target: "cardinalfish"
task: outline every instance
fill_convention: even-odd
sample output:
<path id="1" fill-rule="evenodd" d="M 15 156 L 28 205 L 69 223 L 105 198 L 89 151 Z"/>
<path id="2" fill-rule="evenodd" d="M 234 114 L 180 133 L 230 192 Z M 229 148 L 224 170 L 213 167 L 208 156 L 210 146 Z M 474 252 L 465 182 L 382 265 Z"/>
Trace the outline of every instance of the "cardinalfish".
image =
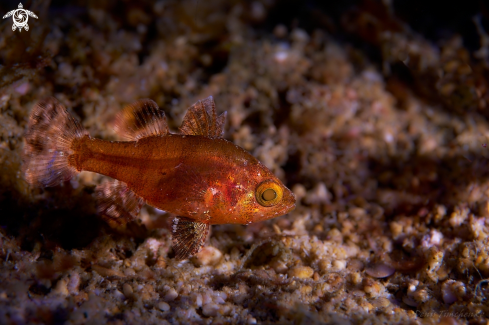
<path id="1" fill-rule="evenodd" d="M 81 171 L 90 171 L 108 176 L 114 179 L 96 187 L 95 193 L 98 203 L 98 213 L 122 225 L 136 219 L 144 203 L 175 215 L 172 225 L 172 246 L 177 259 L 185 259 L 197 253 L 205 242 L 212 224 L 248 224 L 274 218 L 287 213 L 295 208 L 295 196 L 271 171 L 245 150 L 223 138 L 226 113 L 217 116 L 213 99 L 209 97 L 196 103 L 189 108 L 178 133 L 170 133 L 165 115 L 153 100 L 143 99 L 125 107 L 115 120 L 115 131 L 128 141 L 108 141 L 92 138 L 76 119 L 53 97 L 37 103 L 31 114 L 25 138 L 23 171 L 27 182 L 36 186 L 55 186 L 70 179 Z"/>

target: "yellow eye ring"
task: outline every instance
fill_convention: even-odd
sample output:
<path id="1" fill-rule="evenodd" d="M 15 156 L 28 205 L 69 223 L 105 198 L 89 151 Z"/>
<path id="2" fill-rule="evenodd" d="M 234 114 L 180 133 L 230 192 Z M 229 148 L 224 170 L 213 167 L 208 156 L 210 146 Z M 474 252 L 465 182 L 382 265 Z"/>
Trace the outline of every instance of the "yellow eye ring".
<path id="1" fill-rule="evenodd" d="M 260 205 L 267 207 L 274 206 L 282 200 L 283 195 L 283 191 L 280 185 L 275 182 L 276 181 L 270 180 L 266 180 L 258 185 L 255 193 L 256 199 Z"/>

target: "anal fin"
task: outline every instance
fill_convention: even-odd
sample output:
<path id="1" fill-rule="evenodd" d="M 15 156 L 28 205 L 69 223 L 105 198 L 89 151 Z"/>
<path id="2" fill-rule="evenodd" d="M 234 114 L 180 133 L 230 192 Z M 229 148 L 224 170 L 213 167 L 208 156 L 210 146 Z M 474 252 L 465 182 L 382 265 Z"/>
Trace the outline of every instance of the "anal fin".
<path id="1" fill-rule="evenodd" d="M 223 137 L 224 131 L 224 125 L 226 118 L 226 112 L 223 113 L 218 117 L 216 113 L 214 100 L 212 96 L 198 101 L 189 108 L 182 123 L 180 130 L 183 134 L 190 135 L 198 135 L 218 138 Z"/>
<path id="2" fill-rule="evenodd" d="M 133 141 L 145 137 L 170 134 L 165 114 L 158 106 L 155 102 L 149 99 L 142 99 L 124 107 L 124 108 L 116 117 L 115 125 L 114 127 L 116 132 L 125 139 Z"/>
<path id="3" fill-rule="evenodd" d="M 178 216 L 173 219 L 172 234 L 172 245 L 175 253 L 176 259 L 181 260 L 186 259 L 197 253 L 203 245 L 209 233 L 210 227 L 208 223 L 199 222 L 188 218 Z"/>
<path id="4" fill-rule="evenodd" d="M 144 203 L 143 199 L 135 194 L 125 183 L 117 180 L 111 180 L 113 181 L 108 181 L 96 187 L 95 191 L 95 195 L 97 202 L 97 212 L 113 227 L 123 226 L 129 222 L 136 219 Z"/>

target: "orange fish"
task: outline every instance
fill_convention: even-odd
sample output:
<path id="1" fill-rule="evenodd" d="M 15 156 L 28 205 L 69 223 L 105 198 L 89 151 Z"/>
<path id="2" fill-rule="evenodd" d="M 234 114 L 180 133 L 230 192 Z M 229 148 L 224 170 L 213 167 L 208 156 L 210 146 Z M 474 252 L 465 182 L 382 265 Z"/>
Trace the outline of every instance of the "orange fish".
<path id="1" fill-rule="evenodd" d="M 226 114 L 216 115 L 215 106 L 212 96 L 193 104 L 188 110 L 178 134 L 170 133 L 164 113 L 153 100 L 144 99 L 127 106 L 116 119 L 116 131 L 130 141 L 108 141 L 92 138 L 76 119 L 53 97 L 40 102 L 32 111 L 25 138 L 23 172 L 28 183 L 39 186 L 55 186 L 84 170 L 99 173 L 115 179 L 99 186 L 95 190 L 99 213 L 121 224 L 135 219 L 144 203 L 176 215 L 173 220 L 172 233 L 173 248 L 177 259 L 185 259 L 197 253 L 206 240 L 211 224 L 248 224 L 273 218 L 287 213 L 295 208 L 295 195 L 262 164 L 245 150 L 222 138 Z"/>

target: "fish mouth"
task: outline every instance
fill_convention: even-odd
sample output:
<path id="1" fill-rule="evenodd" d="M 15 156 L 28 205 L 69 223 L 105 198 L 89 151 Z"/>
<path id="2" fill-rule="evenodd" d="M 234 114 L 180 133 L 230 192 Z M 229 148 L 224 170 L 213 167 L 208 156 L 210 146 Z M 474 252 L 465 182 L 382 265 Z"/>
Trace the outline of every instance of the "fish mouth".
<path id="1" fill-rule="evenodd" d="M 284 208 L 282 209 L 281 214 L 286 214 L 292 211 L 296 208 L 296 198 L 293 192 L 286 188 L 286 189 L 283 201 L 285 204 Z"/>
<path id="2" fill-rule="evenodd" d="M 290 204 L 284 213 L 285 214 L 286 214 L 293 211 L 294 209 L 295 211 L 296 206 L 295 202 L 291 204 Z"/>

